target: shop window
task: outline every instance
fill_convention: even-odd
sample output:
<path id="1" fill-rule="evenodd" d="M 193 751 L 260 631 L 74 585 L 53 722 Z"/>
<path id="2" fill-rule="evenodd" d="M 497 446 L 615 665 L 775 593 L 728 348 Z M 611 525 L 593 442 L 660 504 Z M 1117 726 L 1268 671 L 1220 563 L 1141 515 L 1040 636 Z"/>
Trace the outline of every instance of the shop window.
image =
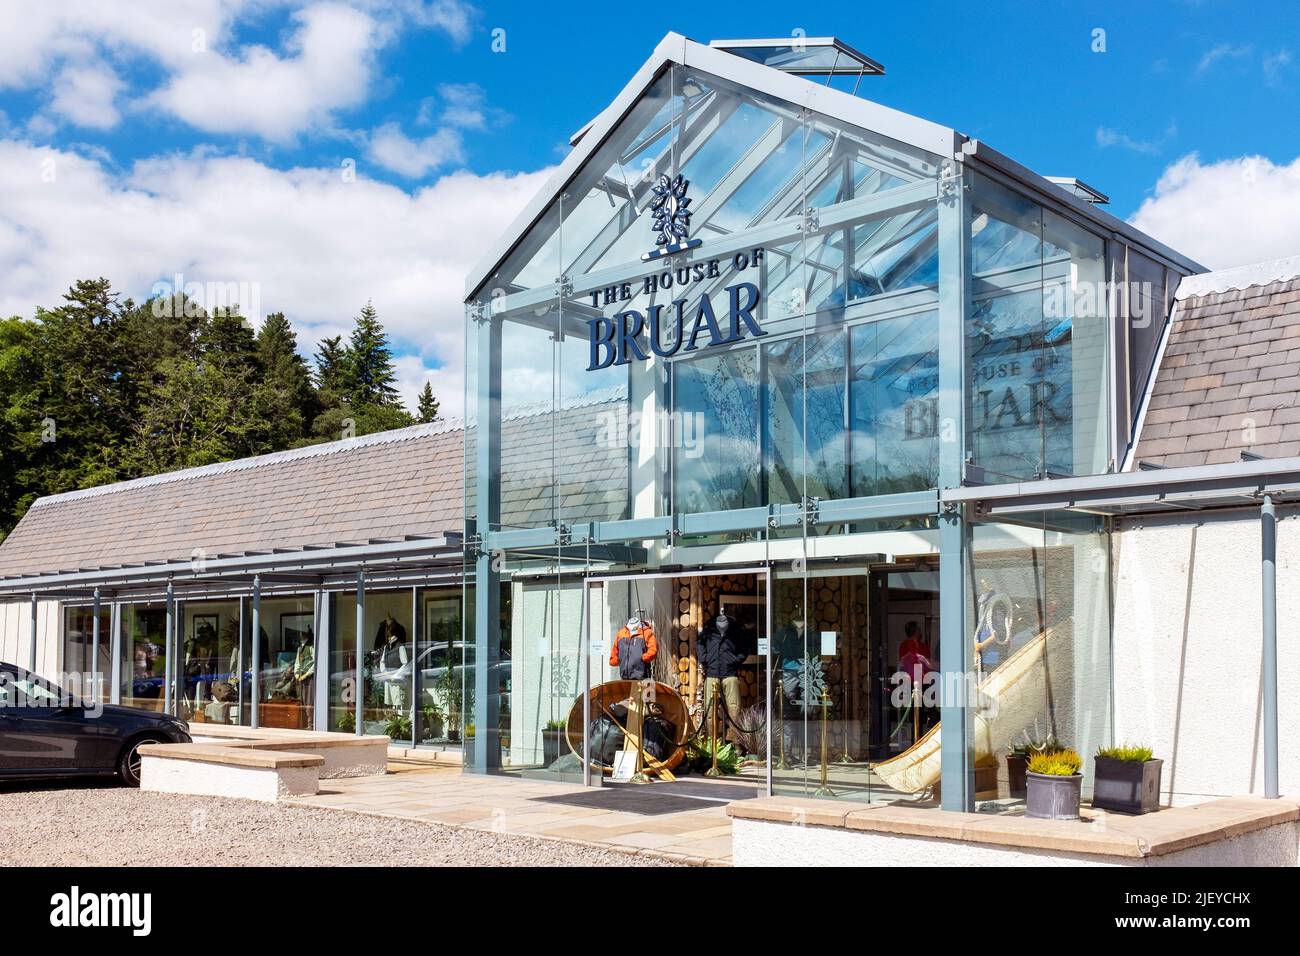
<path id="1" fill-rule="evenodd" d="M 112 665 L 111 652 L 112 637 L 110 632 L 111 608 L 103 603 L 100 613 L 100 627 L 98 657 L 94 654 L 93 607 L 65 607 L 63 635 L 63 678 L 57 683 L 82 697 L 107 701 L 110 695 L 110 682 Z M 97 684 L 94 675 L 98 676 Z"/>
<path id="2" fill-rule="evenodd" d="M 168 648 L 166 638 L 166 610 L 161 607 L 125 605 L 121 609 L 120 680 L 120 701 L 122 705 L 162 712 L 165 699 L 165 679 L 167 672 Z"/>
<path id="3" fill-rule="evenodd" d="M 188 602 L 183 605 L 180 628 L 181 652 L 180 716 L 194 723 L 239 723 L 239 700 L 249 700 L 245 693 L 251 685 L 251 661 L 240 655 L 240 605 L 238 601 L 227 602 Z"/>

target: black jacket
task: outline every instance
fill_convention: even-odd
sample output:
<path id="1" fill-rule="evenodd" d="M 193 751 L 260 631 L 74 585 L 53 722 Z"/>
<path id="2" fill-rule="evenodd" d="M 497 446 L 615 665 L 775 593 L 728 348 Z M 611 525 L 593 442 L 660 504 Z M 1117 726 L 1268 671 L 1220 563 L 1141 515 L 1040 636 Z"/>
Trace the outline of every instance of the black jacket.
<path id="1" fill-rule="evenodd" d="M 711 620 L 699 631 L 697 643 L 697 656 L 707 678 L 724 678 L 737 676 L 742 663 L 750 654 L 749 639 L 740 622 L 730 617 L 730 623 L 725 635 L 717 629 L 716 618 Z"/>

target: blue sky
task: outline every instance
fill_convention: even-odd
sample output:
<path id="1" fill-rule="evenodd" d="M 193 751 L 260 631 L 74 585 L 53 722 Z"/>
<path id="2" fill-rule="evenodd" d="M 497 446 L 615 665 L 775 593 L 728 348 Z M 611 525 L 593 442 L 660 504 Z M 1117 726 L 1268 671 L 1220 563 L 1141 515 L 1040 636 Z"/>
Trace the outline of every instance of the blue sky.
<path id="1" fill-rule="evenodd" d="M 319 336 L 341 330 L 369 297 L 393 332 L 408 394 L 429 378 L 448 396 L 458 387 L 460 282 L 483 248 L 507 224 L 566 150 L 568 135 L 606 105 L 669 29 L 699 40 L 744 36 L 837 35 L 885 64 L 887 76 L 864 80 L 860 94 L 974 135 L 1041 173 L 1077 176 L 1112 196 L 1111 210 L 1213 266 L 1300 253 L 1300 109 L 1300 35 L 1294 4 L 1175 0 L 1121 4 L 1000 2 L 914 4 L 819 2 L 814 16 L 793 16 L 789 2 L 675 5 L 490 3 L 459 0 L 136 0 L 66 0 L 45 4 L 0 0 L 0 277 L 0 313 L 29 315 L 79 276 L 103 273 L 138 299 L 162 281 L 240 281 L 256 289 L 260 311 L 288 311 L 310 352 Z M 357 181 L 339 181 L 349 163 Z"/>

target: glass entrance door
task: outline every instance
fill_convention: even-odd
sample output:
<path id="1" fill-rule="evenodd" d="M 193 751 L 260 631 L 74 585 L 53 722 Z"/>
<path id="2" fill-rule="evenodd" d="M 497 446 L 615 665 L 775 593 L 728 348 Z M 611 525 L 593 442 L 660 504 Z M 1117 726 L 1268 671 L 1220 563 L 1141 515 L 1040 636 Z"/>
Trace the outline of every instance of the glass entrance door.
<path id="1" fill-rule="evenodd" d="M 636 731 L 626 721 L 646 718 L 654 728 L 646 731 L 647 752 L 640 755 L 641 769 L 650 766 L 652 779 L 669 780 L 654 766 L 663 761 L 676 779 L 744 782 L 770 787 L 772 727 L 770 571 L 766 568 L 722 568 L 703 571 L 591 577 L 585 582 L 582 685 L 585 689 L 586 711 L 574 714 L 571 729 L 585 752 L 588 782 L 616 782 L 629 774 L 618 752 L 631 750 L 635 774 Z M 637 683 L 657 696 L 630 719 L 623 706 Z M 713 776 L 715 751 L 718 777 Z M 652 654 L 648 636 L 654 637 Z"/>

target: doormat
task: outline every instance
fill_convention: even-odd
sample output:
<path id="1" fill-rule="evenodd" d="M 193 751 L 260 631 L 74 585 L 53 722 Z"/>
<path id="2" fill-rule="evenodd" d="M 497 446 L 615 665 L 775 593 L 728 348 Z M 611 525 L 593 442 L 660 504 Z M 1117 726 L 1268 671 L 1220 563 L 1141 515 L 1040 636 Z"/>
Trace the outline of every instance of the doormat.
<path id="1" fill-rule="evenodd" d="M 751 799 L 758 797 L 758 789 L 750 787 L 703 784 L 673 783 L 669 784 L 627 785 L 608 785 L 577 793 L 535 797 L 531 801 L 594 809 L 619 811 L 642 815 L 661 815 L 721 806 L 736 800 Z"/>

